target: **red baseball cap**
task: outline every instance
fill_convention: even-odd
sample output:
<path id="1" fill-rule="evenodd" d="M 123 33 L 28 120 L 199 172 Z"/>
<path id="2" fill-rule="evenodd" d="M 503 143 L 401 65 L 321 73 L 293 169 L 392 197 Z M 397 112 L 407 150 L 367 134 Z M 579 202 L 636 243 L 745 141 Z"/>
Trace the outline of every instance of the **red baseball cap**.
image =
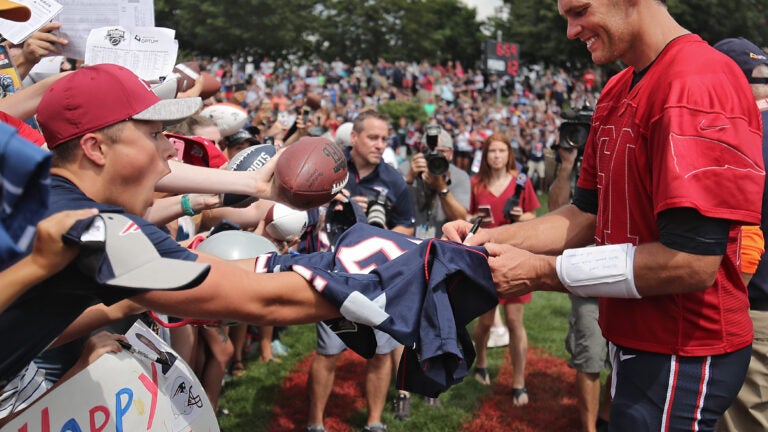
<path id="1" fill-rule="evenodd" d="M 198 136 L 186 136 L 178 134 L 174 134 L 166 132 L 165 134 L 168 139 L 177 139 L 183 141 L 184 145 L 182 155 L 182 161 L 187 164 L 206 167 L 218 168 L 226 164 L 228 161 L 225 155 L 216 146 L 213 142 L 202 137 Z"/>
<path id="2" fill-rule="evenodd" d="M 53 148 L 62 143 L 80 136 L 129 119 L 152 121 L 160 121 L 166 124 L 176 123 L 196 113 L 202 106 L 201 98 L 162 99 L 153 92 L 149 85 L 128 69 L 114 64 L 100 64 L 82 68 L 63 77 L 50 86 L 43 96 L 37 111 L 37 120 L 47 142 L 48 148 Z"/>

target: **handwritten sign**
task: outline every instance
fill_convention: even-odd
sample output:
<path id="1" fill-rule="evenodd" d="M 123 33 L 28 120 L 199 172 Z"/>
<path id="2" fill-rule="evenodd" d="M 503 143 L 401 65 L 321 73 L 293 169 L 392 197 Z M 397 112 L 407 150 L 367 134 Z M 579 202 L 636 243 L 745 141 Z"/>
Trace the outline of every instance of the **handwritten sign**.
<path id="1" fill-rule="evenodd" d="M 136 355 L 124 350 L 117 354 L 105 354 L 84 370 L 51 391 L 2 428 L 0 432 L 131 432 L 152 431 L 175 432 L 191 432 L 220 431 L 214 412 L 202 386 L 190 368 L 172 349 L 140 322 L 137 322 L 126 335 L 133 347 L 147 355 Z M 151 361 L 145 357 L 162 357 L 165 364 Z"/>

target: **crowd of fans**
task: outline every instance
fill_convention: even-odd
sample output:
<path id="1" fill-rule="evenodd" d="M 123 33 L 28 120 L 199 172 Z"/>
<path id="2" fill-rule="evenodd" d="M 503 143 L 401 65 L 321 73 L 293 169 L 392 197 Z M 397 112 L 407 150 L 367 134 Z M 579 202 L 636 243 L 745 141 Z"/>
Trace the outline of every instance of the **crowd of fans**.
<path id="1" fill-rule="evenodd" d="M 556 141 L 563 110 L 577 110 L 586 105 L 594 107 L 599 83 L 590 69 L 569 71 L 535 66 L 521 68 L 519 76 L 498 78 L 450 61 L 443 65 L 423 62 L 357 60 L 347 64 L 337 59 L 331 63 L 319 62 L 294 64 L 265 58 L 261 62 L 251 58 L 226 60 L 201 58 L 201 66 L 215 74 L 222 83 L 221 93 L 214 98 L 218 101 L 237 103 L 249 111 L 254 125 L 265 131 L 279 119 L 286 125 L 291 124 L 307 95 L 312 93 L 321 97 L 322 107 L 313 114 L 311 134 L 335 137 L 336 128 L 344 122 L 352 121 L 362 109 L 379 107 L 390 101 L 419 105 L 420 111 L 391 119 L 389 143 L 398 157 L 398 163 L 418 150 L 427 119 L 434 120 L 450 133 L 454 140 L 455 164 L 466 171 L 476 173 L 478 168 L 471 170 L 472 158 L 487 137 L 496 132 L 509 137 L 517 159 L 522 163 L 543 160 L 543 149 L 550 149 Z M 500 86 L 503 97 L 499 100 L 496 88 Z M 545 185 L 542 180 L 536 187 L 541 192 Z"/>
<path id="2" fill-rule="evenodd" d="M 280 148 L 305 135 L 324 136 L 351 147 L 349 128 L 340 133 L 343 123 L 351 124 L 365 111 L 385 109 L 384 105 L 410 107 L 395 118 L 375 117 L 361 128 L 387 118 L 381 138 L 386 140 L 385 160 L 402 183 L 405 177 L 411 195 L 426 186 L 420 183 L 425 167 L 421 155 L 425 150 L 427 125 L 439 125 L 447 139 L 441 138 L 438 149 L 449 156 L 452 168 L 473 176 L 482 171 L 483 149 L 490 139 L 506 141 L 520 167 L 530 166 L 539 194 L 546 188 L 545 153 L 551 155 L 564 109 L 595 103 L 595 79 L 592 71 L 565 71 L 538 67 L 522 68 L 519 78 L 490 76 L 450 61 L 442 65 L 419 62 L 370 60 L 290 63 L 266 58 L 258 59 L 197 59 L 201 69 L 215 75 L 221 84 L 219 93 L 203 101 L 203 106 L 226 102 L 241 106 L 249 115 L 242 130 L 225 136 L 212 119 L 197 114 L 169 127 L 165 134 L 182 162 L 185 147 L 205 150 L 196 164 L 218 169 L 245 147 L 270 141 Z M 36 396 L 85 367 L 102 353 L 121 349 L 114 343 L 121 338 L 95 330 L 104 326 L 118 334 L 138 316 L 158 330 L 197 373 L 215 409 L 225 376 L 240 377 L 253 346 L 248 342 L 259 338 L 259 361 L 276 361 L 288 352 L 271 326 L 217 326 L 214 321 L 193 322 L 147 311 L 145 305 L 127 299 L 101 310 L 103 317 L 66 334 L 17 376 L 3 376 L 4 386 L 23 389 L 37 386 Z M 263 199 L 243 208 L 222 207 L 220 192 L 244 192 L 236 186 L 201 186 L 190 179 L 188 190 L 171 180 L 171 186 L 159 186 L 150 209 L 120 204 L 168 233 L 181 244 L 193 248 L 201 233 L 225 224 L 264 235 L 262 220 L 271 202 Z M 5 121 L 18 128 L 21 136 L 43 147 L 46 140 L 35 127 L 34 115 L 41 100 L 58 81 L 66 81 L 76 61 L 64 61 L 61 73 L 15 93 L 0 103 Z M 43 261 L 44 274 L 53 274 L 74 257 L 72 248 L 52 239 L 83 211 L 42 221 L 32 258 L 59 255 L 50 263 Z M 52 34 L 58 25 L 41 29 L 20 46 L 10 47 L 22 79 L 41 58 L 55 53 L 66 41 Z M 455 184 L 434 178 L 434 186 L 462 196 L 437 224 L 457 218 L 471 219 L 467 181 L 465 190 L 454 173 Z M 20 411 L 36 398 L 15 402 L 16 390 L 4 393 L 3 415 Z M 20 291 L 3 303 L 12 309 L 15 296 L 36 298 L 23 290 L 38 283 L 40 275 L 20 285 Z M 427 233 L 406 225 L 411 213 L 405 211 L 401 232 L 426 237 L 435 235 L 434 229 Z M 407 418 L 407 392 L 402 392 L 397 418 Z M 306 117 L 300 115 L 312 96 L 320 102 Z M 283 253 L 301 248 L 294 242 L 276 242 Z M 192 89 L 176 96 L 194 98 L 200 91 L 200 79 Z M 373 431 L 382 426 L 379 411 L 366 428 Z M 383 374 L 389 375 L 390 360 L 397 364 L 402 347 L 388 359 Z M 7 371 L 17 371 L 20 365 L 9 365 Z M 322 430 L 322 406 L 317 415 Z M 19 270 L 29 259 L 16 263 Z M 430 404 L 440 404 L 436 398 L 429 398 Z M 59 246 L 41 245 L 44 240 Z M 43 130 L 47 138 L 55 132 Z M 51 149 L 61 143 L 47 143 Z"/>

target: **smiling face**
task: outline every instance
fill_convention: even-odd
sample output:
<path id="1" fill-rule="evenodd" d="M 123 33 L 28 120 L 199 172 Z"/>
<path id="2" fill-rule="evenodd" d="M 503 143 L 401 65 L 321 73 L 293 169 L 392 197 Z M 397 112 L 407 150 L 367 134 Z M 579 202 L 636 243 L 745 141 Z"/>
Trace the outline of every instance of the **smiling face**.
<path id="1" fill-rule="evenodd" d="M 578 39 L 585 43 L 591 54 L 593 62 L 597 64 L 605 64 L 620 59 L 629 64 L 633 64 L 630 57 L 638 40 L 633 30 L 633 22 L 630 18 L 632 10 L 629 4 L 629 0 L 558 0 L 558 12 L 567 19 L 567 38 L 572 39 Z"/>

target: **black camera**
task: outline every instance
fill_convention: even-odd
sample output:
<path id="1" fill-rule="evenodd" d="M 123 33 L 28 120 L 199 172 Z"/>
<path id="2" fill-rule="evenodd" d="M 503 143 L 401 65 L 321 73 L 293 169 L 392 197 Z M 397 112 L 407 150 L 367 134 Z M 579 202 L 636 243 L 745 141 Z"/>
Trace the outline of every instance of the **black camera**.
<path id="1" fill-rule="evenodd" d="M 328 208 L 325 219 L 325 230 L 332 250 L 334 250 L 336 242 L 341 235 L 348 229 L 358 222 L 358 213 L 362 216 L 362 212 L 357 206 L 357 213 L 355 206 L 351 201 L 343 203 L 338 203 L 334 201 Z"/>
<path id="2" fill-rule="evenodd" d="M 368 224 L 384 229 L 387 229 L 387 214 L 389 207 L 387 196 L 385 191 L 381 191 L 377 196 L 368 200 L 368 205 L 366 215 Z"/>
<path id="3" fill-rule="evenodd" d="M 442 152 L 441 152 L 436 149 L 441 131 L 440 125 L 428 125 L 426 128 L 426 141 L 427 147 L 424 152 L 424 156 L 426 160 L 429 173 L 435 176 L 439 176 L 445 174 L 449 168 L 449 162 Z"/>
<path id="4" fill-rule="evenodd" d="M 575 149 L 582 153 L 588 138 L 591 126 L 592 118 L 594 111 L 590 106 L 586 105 L 578 111 L 574 112 L 573 111 L 563 112 L 563 121 L 560 126 L 559 131 L 559 141 L 558 145 L 564 148 Z"/>
<path id="5" fill-rule="evenodd" d="M 515 193 L 507 200 L 503 209 L 504 218 L 507 220 L 512 220 L 510 213 L 514 208 L 520 206 L 520 199 L 524 190 L 527 179 L 527 174 L 520 172 L 517 177 L 516 182 Z"/>

